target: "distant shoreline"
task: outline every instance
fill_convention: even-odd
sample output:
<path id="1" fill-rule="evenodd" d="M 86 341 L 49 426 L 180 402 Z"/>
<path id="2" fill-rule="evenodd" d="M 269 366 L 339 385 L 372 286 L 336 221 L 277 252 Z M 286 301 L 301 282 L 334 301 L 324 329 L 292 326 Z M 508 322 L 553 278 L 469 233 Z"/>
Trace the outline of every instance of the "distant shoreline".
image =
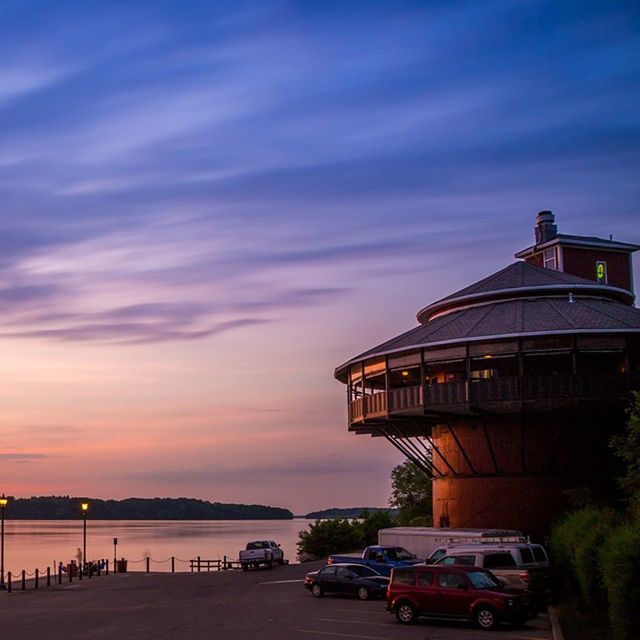
<path id="1" fill-rule="evenodd" d="M 293 513 L 287 509 L 263 505 L 253 505 L 213 502 L 190 498 L 129 498 L 121 500 L 105 500 L 87 497 L 53 496 L 10 499 L 5 511 L 5 520 L 76 520 L 82 517 L 81 503 L 89 504 L 86 514 L 91 520 L 174 520 L 181 521 L 214 520 L 293 520 Z"/>

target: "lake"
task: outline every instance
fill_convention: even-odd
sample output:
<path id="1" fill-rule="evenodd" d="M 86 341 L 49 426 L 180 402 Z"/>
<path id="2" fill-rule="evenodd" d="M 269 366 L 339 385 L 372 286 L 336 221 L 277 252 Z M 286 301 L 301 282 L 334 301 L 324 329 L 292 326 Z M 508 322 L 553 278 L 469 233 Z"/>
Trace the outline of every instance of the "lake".
<path id="1" fill-rule="evenodd" d="M 226 555 L 230 559 L 237 560 L 239 551 L 251 540 L 268 539 L 280 543 L 288 560 L 292 563 L 296 562 L 298 531 L 307 529 L 312 520 L 298 519 L 288 520 L 178 521 L 151 521 L 87 520 L 87 557 L 91 559 L 114 558 L 113 539 L 118 537 L 117 558 L 128 558 L 130 571 L 145 570 L 144 557 L 151 556 L 151 571 L 170 571 L 170 556 L 187 561 L 200 555 L 202 559 L 221 559 Z M 5 570 L 15 574 L 24 569 L 31 572 L 37 567 L 43 572 L 47 566 L 55 567 L 60 560 L 65 564 L 76 557 L 83 544 L 83 521 L 55 520 L 5 520 Z M 189 570 L 187 564 L 176 562 L 176 571 Z"/>

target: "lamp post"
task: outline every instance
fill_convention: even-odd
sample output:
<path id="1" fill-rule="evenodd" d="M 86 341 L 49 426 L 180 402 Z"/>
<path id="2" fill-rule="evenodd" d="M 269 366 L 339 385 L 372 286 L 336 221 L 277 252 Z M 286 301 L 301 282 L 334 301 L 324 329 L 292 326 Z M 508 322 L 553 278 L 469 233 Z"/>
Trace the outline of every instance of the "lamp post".
<path id="1" fill-rule="evenodd" d="M 4 590 L 5 586 L 4 573 L 5 575 L 4 566 L 4 514 L 5 508 L 8 503 L 8 500 L 3 493 L 0 499 L 0 571 L 0 590 Z"/>
<path id="2" fill-rule="evenodd" d="M 82 560 L 85 565 L 86 563 L 86 550 L 87 528 L 87 513 L 89 506 L 88 502 L 81 503 L 81 508 L 83 516 L 83 556 Z"/>

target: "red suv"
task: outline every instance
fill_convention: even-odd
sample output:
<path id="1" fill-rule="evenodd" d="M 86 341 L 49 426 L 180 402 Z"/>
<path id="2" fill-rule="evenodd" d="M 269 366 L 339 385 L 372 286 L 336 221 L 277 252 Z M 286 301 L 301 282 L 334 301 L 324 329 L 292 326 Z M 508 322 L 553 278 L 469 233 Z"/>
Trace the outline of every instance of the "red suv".
<path id="1" fill-rule="evenodd" d="M 475 622 L 483 629 L 493 629 L 501 622 L 507 622 L 515 626 L 522 626 L 530 616 L 530 604 L 528 595 L 520 590 L 507 587 L 490 572 L 476 567 L 453 565 L 417 565 L 412 567 L 394 568 L 391 575 L 391 580 L 387 593 L 387 611 L 395 613 L 397 620 L 404 624 L 414 623 L 420 616 L 442 619 L 455 619 Z"/>

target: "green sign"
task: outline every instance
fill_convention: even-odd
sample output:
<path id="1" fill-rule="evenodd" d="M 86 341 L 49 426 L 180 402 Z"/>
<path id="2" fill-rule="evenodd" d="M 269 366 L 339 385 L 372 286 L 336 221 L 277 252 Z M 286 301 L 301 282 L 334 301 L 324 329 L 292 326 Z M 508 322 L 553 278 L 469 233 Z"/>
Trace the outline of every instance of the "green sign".
<path id="1" fill-rule="evenodd" d="M 601 284 L 607 284 L 606 262 L 600 261 L 596 261 L 596 281 Z"/>

